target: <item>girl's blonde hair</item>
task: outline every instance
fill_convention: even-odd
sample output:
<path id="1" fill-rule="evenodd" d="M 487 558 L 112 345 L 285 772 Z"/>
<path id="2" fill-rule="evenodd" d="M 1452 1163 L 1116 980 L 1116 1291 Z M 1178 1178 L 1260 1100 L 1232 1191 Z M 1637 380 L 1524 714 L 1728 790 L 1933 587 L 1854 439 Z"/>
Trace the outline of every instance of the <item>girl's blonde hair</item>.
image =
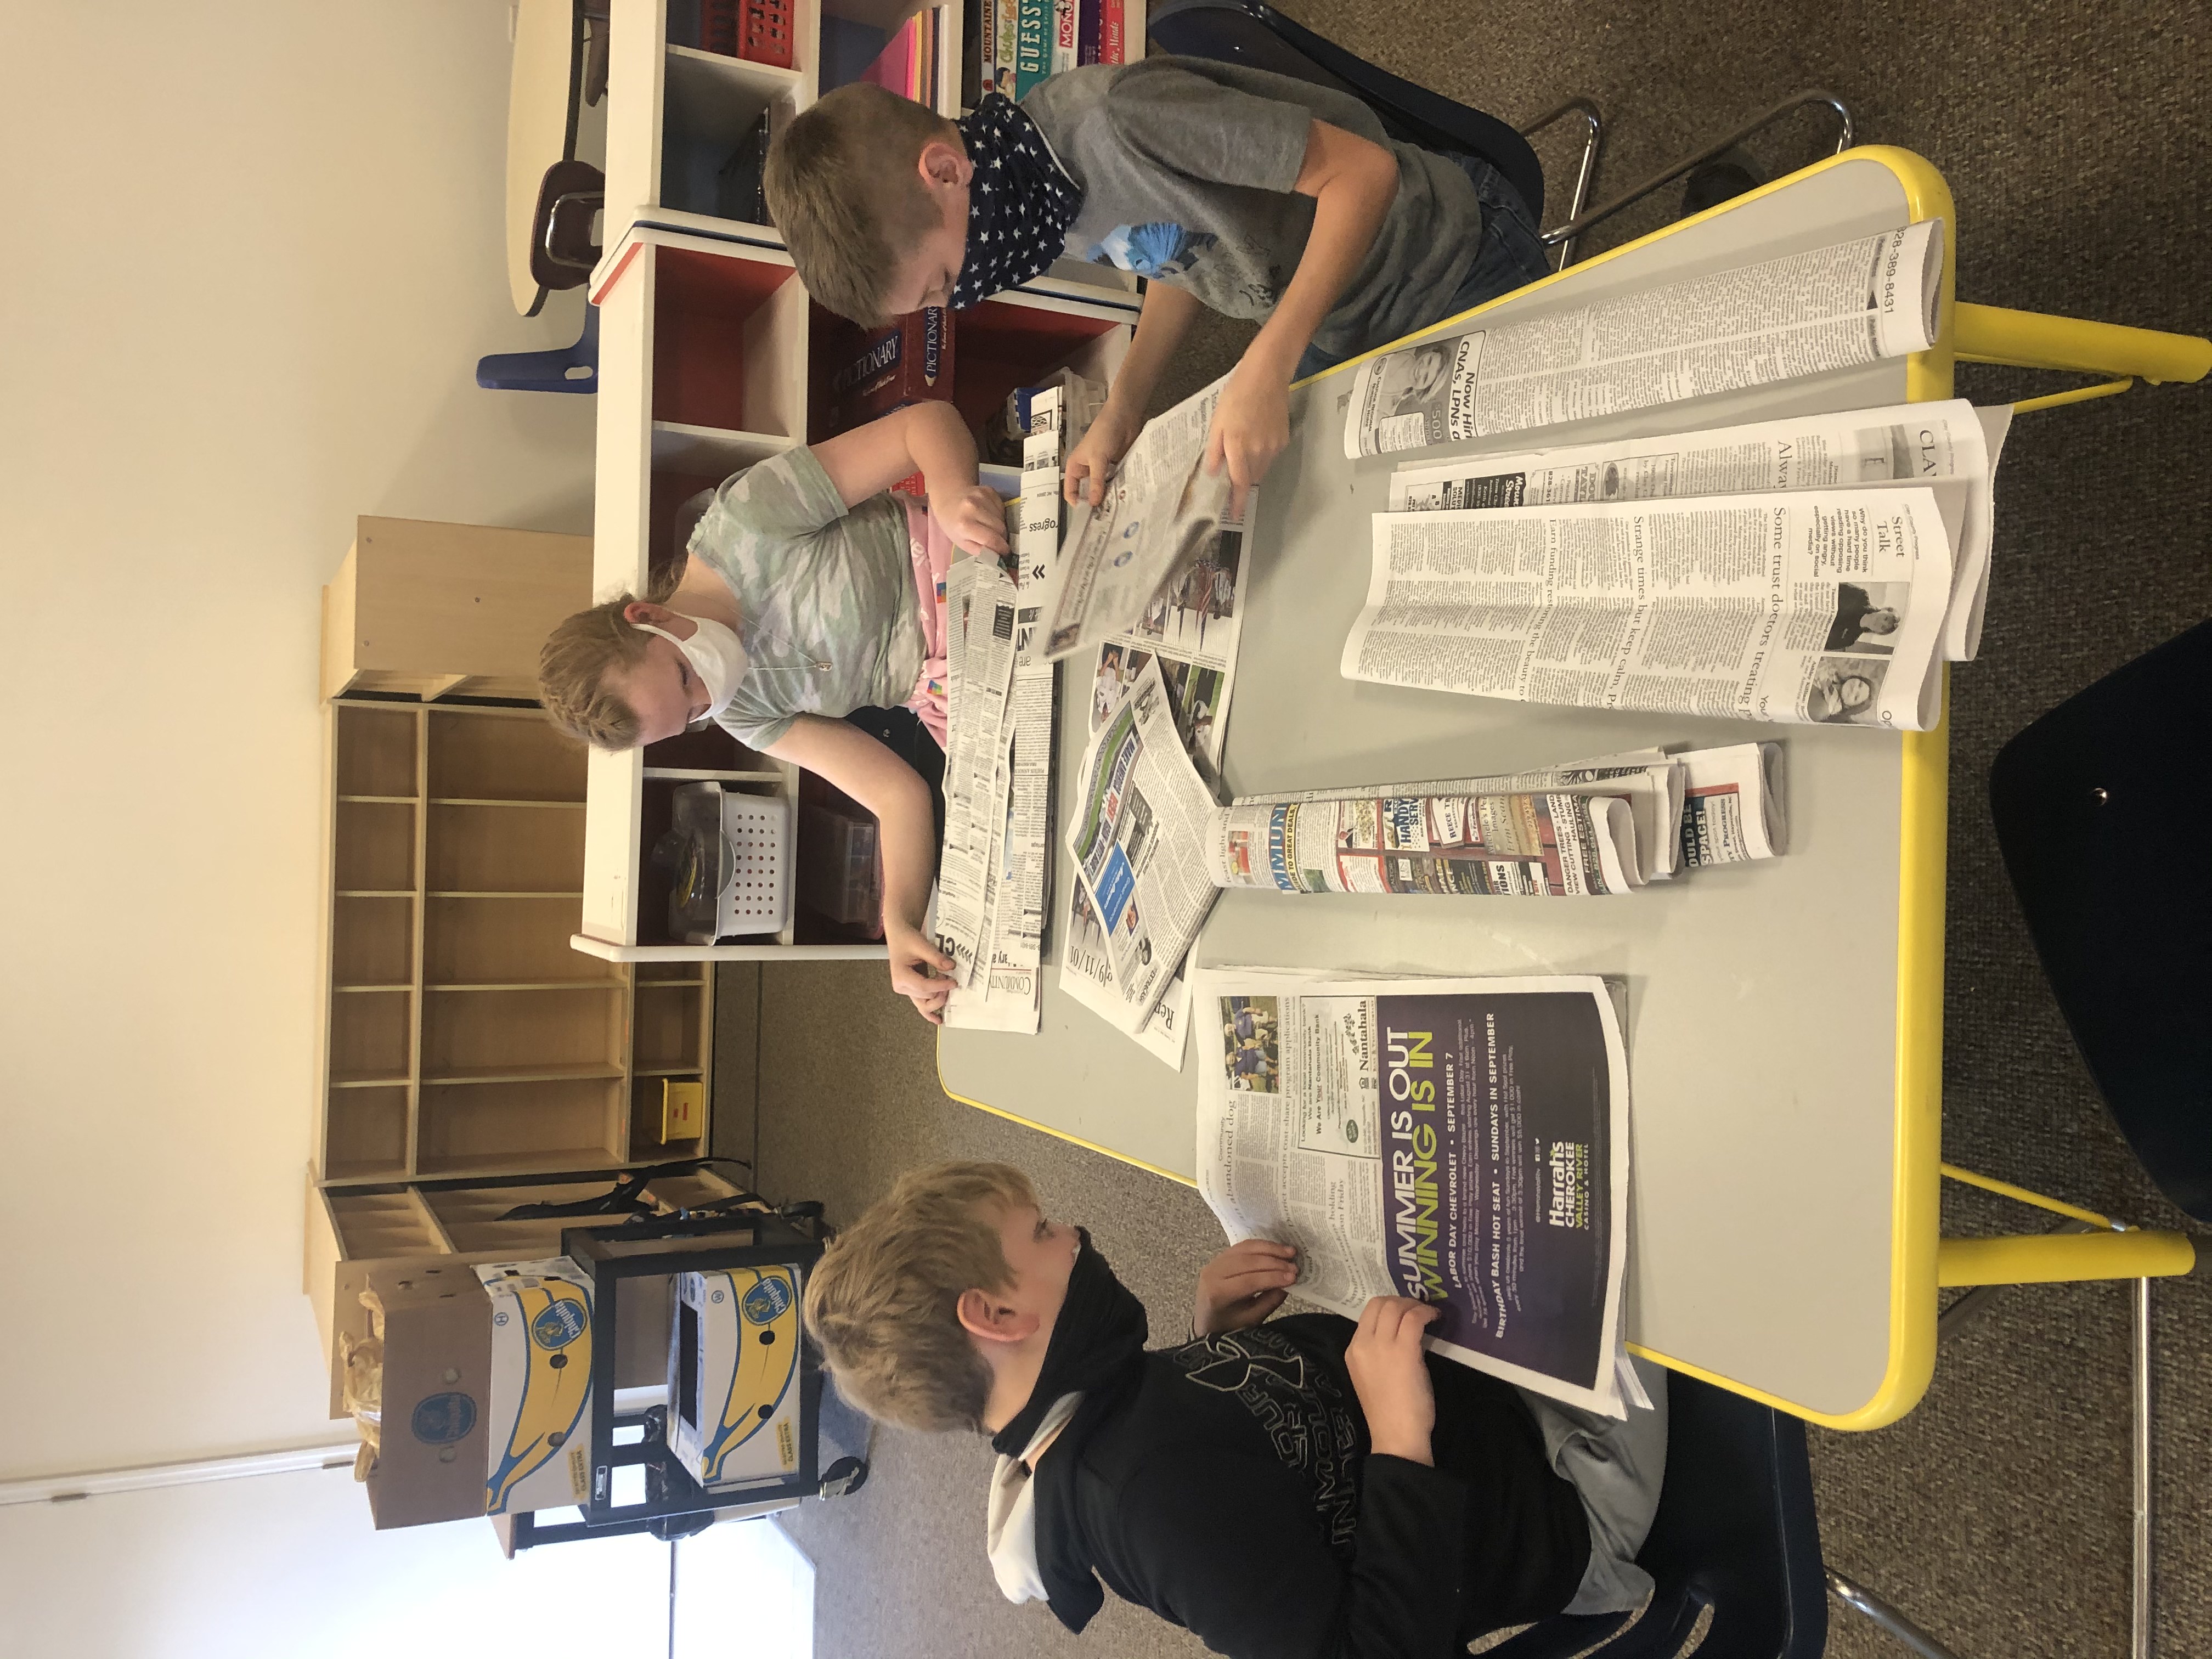
<path id="1" fill-rule="evenodd" d="M 841 1395 L 871 1416 L 926 1431 L 981 1428 L 993 1376 L 957 1316 L 957 1301 L 967 1289 L 1000 1290 L 1013 1281 L 999 1231 L 1006 1211 L 1036 1204 L 1035 1189 L 1020 1170 L 999 1163 L 961 1162 L 927 1166 L 900 1176 L 890 1193 L 831 1243 L 808 1279 L 803 1303 L 806 1326 L 824 1355 Z"/>
<path id="2" fill-rule="evenodd" d="M 573 738 L 600 749 L 619 751 L 635 747 L 640 740 L 640 720 L 623 696 L 605 684 L 610 671 L 628 668 L 643 659 L 650 637 L 626 621 L 623 611 L 636 599 L 628 592 L 568 617 L 556 627 L 541 650 L 538 673 L 539 697 L 552 724 Z"/>
<path id="3" fill-rule="evenodd" d="M 629 667 L 643 659 L 651 638 L 626 620 L 622 612 L 639 598 L 627 592 L 568 617 L 557 626 L 541 649 L 538 675 L 540 701 L 553 725 L 576 740 L 606 750 L 623 751 L 639 745 L 640 721 L 626 700 L 604 684 L 609 672 Z M 645 599 L 665 605 L 673 595 L 688 568 L 688 542 L 714 493 L 710 489 L 689 499 L 678 507 L 673 561 L 653 568 Z"/>

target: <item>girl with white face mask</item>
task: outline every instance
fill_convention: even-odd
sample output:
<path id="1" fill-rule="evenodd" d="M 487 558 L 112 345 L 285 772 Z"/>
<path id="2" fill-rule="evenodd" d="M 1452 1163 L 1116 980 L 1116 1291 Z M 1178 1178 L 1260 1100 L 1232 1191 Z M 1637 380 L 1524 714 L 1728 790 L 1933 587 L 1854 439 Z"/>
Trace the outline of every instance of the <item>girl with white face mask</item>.
<path id="1" fill-rule="evenodd" d="M 921 403 L 811 447 L 796 447 L 738 474 L 687 505 L 678 538 L 688 553 L 674 588 L 653 600 L 623 595 L 566 619 L 541 653 L 540 694 L 553 722 L 582 741 L 617 750 L 656 742 L 711 720 L 753 748 L 820 775 L 878 817 L 884 885 L 883 920 L 893 986 L 933 1023 L 940 1022 L 951 963 L 921 932 L 936 862 L 943 769 L 944 696 L 942 574 L 954 550 L 992 557 L 1008 550 L 1003 501 L 978 483 L 975 443 L 951 404 Z M 927 514 L 888 486 L 919 471 L 929 492 Z"/>

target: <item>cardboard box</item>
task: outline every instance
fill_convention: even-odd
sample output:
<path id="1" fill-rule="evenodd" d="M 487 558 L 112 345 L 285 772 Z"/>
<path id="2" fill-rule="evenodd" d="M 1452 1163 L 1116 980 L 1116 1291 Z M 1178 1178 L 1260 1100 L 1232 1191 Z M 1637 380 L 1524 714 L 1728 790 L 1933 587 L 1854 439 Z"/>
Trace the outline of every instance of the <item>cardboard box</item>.
<path id="1" fill-rule="evenodd" d="M 464 1518 L 483 1513 L 484 1474 L 490 1441 L 491 1309 L 482 1285 L 468 1267 L 456 1265 L 372 1272 L 368 1285 L 383 1306 L 382 1427 L 379 1455 L 365 1479 L 374 1524 L 380 1529 Z"/>
<path id="2" fill-rule="evenodd" d="M 799 1281 L 795 1267 L 774 1266 L 691 1273 L 677 1276 L 670 1352 L 670 1438 L 676 1458 L 702 1487 L 717 1490 L 789 1476 L 799 1472 L 801 1419 Z"/>
<path id="3" fill-rule="evenodd" d="M 477 1513 L 500 1515 L 579 1504 L 587 1497 L 592 1427 L 592 1280 L 568 1258 L 562 1256 L 532 1261 L 481 1264 L 474 1270 L 489 1300 L 489 1389 L 486 1456 L 477 1466 L 481 1482 Z"/>

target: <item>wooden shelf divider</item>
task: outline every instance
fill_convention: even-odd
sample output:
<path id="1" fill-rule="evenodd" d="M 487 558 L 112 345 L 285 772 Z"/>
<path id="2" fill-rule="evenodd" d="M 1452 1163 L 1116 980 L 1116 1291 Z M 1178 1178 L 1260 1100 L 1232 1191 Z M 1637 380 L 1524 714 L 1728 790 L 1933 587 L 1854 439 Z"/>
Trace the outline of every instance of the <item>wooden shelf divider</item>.
<path id="1" fill-rule="evenodd" d="M 637 1005 L 632 970 L 569 949 L 580 915 L 584 759 L 532 708 L 343 698 L 331 705 L 331 939 L 318 1179 L 335 1191 L 418 1179 L 609 1169 L 665 1154 L 656 1130 L 634 1108 L 641 1078 L 704 1076 L 712 1021 L 711 976 L 691 969 L 646 987 L 658 1046 L 636 1071 Z M 427 1250 L 455 1248 L 434 1206 L 395 1192 L 383 1206 L 354 1207 L 349 1224 Z M 677 1143 L 677 1153 L 704 1152 L 705 1138 Z"/>

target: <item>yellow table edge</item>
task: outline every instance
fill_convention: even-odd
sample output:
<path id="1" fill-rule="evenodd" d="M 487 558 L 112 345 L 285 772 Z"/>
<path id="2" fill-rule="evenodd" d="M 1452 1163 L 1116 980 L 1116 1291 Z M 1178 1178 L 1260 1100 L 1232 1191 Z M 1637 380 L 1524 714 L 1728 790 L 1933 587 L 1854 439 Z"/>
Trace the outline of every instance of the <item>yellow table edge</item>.
<path id="1" fill-rule="evenodd" d="M 1848 1413 L 1821 1413 L 1637 1343 L 1632 1350 L 1674 1370 L 1826 1427 L 1862 1431 L 1894 1422 L 1919 1401 L 1932 1379 L 1936 1344 L 1940 1185 L 1943 957 L 1948 777 L 1948 671 L 1946 667 L 1942 717 L 1930 732 L 1902 733 L 1899 885 L 1898 1006 L 1889 1357 L 1884 1376 L 1869 1401 Z M 1906 359 L 1906 401 L 1939 401 L 1953 396 L 1956 216 L 1949 186 L 1931 164 L 1912 152 L 1889 146 L 1862 146 L 1841 153 L 1569 268 L 1579 273 L 1832 167 L 1869 161 L 1889 168 L 1905 191 L 1907 223 L 1940 218 L 1946 226 L 1937 339 L 1931 349 Z M 937 1051 L 940 1089 L 955 1101 L 1189 1186 L 1194 1179 L 957 1092 L 945 1084 L 941 1030 Z M 1559 273 L 1419 331 L 1455 323 L 1563 277 Z M 1325 372 L 1337 374 L 1395 348 L 1395 342 Z"/>

